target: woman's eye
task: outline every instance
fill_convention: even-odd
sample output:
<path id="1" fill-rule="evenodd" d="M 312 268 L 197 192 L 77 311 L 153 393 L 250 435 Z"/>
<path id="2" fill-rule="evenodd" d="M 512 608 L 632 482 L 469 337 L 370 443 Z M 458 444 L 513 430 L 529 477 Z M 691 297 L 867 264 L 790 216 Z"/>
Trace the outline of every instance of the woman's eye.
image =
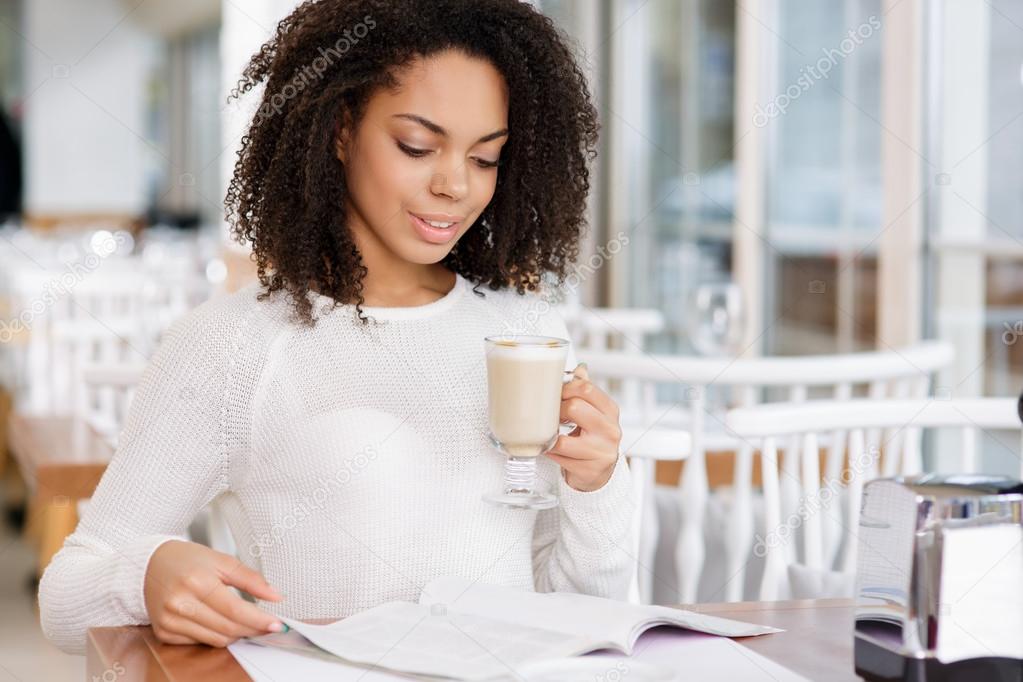
<path id="1" fill-rule="evenodd" d="M 415 148 L 408 145 L 398 140 L 397 145 L 402 152 L 413 158 L 421 158 L 431 153 L 431 150 Z M 478 158 L 474 158 L 475 163 L 480 167 L 486 169 L 497 168 L 500 164 L 500 160 L 496 161 L 490 161 Z"/>
<path id="2" fill-rule="evenodd" d="M 418 158 L 427 155 L 430 151 L 411 147 L 399 141 L 396 145 L 407 155 L 414 158 Z"/>

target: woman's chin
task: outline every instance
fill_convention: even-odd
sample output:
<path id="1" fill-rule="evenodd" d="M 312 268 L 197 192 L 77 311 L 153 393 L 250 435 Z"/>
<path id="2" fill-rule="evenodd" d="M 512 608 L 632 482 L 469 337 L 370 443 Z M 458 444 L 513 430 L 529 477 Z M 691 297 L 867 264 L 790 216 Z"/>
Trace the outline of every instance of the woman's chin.
<path id="1" fill-rule="evenodd" d="M 457 242 L 457 239 L 445 244 L 432 244 L 416 240 L 411 244 L 407 245 L 397 254 L 404 260 L 408 262 L 424 265 L 435 264 L 441 262 L 446 257 Z"/>

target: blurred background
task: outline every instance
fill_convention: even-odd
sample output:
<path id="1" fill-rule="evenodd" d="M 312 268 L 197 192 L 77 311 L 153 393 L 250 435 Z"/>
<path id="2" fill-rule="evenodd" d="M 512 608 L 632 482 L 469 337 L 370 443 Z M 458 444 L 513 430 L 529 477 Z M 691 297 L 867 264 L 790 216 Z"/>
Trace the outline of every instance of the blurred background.
<path id="1" fill-rule="evenodd" d="M 926 392 L 939 398 L 1016 396 L 1023 385 L 1023 74 L 1023 2 L 1008 0 L 538 0 L 534 3 L 572 38 L 598 101 L 604 129 L 590 208 L 592 229 L 564 306 L 581 347 L 681 358 L 773 358 L 897 352 L 929 341 L 947 344 L 953 354 L 934 366 Z M 0 0 L 0 400 L 6 525 L 0 544 L 0 679 L 66 679 L 83 675 L 82 660 L 56 654 L 37 631 L 32 580 L 74 523 L 111 451 L 136 378 L 167 324 L 207 298 L 235 290 L 255 276 L 248 254 L 227 239 L 221 203 L 239 143 L 259 95 L 226 104 L 243 65 L 295 3 L 277 0 Z M 998 446 L 999 433 L 980 433 L 979 467 L 1019 475 L 1019 450 Z M 658 461 L 650 472 L 661 491 L 681 486 L 679 461 Z M 677 404 L 696 381 L 659 382 L 654 401 Z M 676 602 L 671 566 L 646 594 Z M 734 394 L 716 395 L 708 379 L 706 400 L 729 407 Z"/>

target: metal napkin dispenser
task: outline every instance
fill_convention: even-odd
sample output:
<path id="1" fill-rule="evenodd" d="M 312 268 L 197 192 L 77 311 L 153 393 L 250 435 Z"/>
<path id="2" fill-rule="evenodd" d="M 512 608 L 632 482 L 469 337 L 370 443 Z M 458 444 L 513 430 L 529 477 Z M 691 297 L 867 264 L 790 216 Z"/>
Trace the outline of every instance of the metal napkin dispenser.
<path id="1" fill-rule="evenodd" d="M 956 680 L 1023 681 L 1023 485 L 1011 478 L 968 475 L 923 475 L 870 481 L 864 487 L 857 542 L 856 611 L 854 653 L 856 672 L 868 680 L 907 680 L 917 682 Z"/>

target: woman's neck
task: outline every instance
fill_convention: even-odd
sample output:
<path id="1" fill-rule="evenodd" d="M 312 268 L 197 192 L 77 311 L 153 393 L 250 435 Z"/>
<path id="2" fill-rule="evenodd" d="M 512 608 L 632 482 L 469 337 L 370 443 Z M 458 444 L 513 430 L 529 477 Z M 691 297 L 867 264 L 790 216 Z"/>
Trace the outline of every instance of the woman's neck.
<path id="1" fill-rule="evenodd" d="M 434 302 L 449 293 L 455 285 L 456 277 L 455 273 L 437 264 L 429 266 L 429 270 L 410 271 L 376 270 L 371 265 L 367 265 L 368 272 L 363 281 L 363 297 L 367 307 L 408 307 L 424 305 Z"/>

